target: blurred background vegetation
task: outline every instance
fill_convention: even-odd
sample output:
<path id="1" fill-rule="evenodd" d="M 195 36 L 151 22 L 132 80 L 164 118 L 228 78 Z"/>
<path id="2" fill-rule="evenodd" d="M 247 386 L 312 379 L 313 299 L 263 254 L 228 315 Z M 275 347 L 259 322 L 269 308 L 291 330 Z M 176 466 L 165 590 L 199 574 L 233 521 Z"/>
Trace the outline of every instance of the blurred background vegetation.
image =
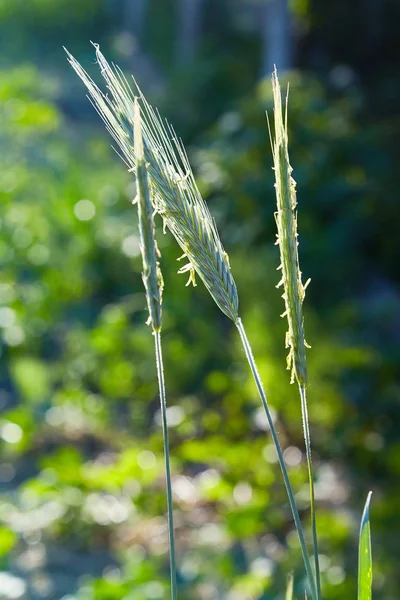
<path id="1" fill-rule="evenodd" d="M 372 513 L 375 599 L 398 600 L 400 545 L 400 427 L 399 170 L 400 89 L 398 43 L 399 3 L 394 0 L 291 0 L 42 0 L 0 0 L 0 199 L 0 326 L 1 330 L 0 397 L 0 598 L 23 600 L 142 600 L 167 598 L 169 587 L 162 446 L 152 341 L 145 310 L 132 179 L 110 147 L 110 140 L 62 52 L 64 44 L 99 81 L 91 39 L 127 73 L 134 73 L 147 96 L 170 119 L 187 146 L 200 187 L 215 216 L 238 283 L 241 308 L 275 415 L 305 523 L 308 519 L 307 486 L 299 401 L 285 369 L 283 305 L 277 285 L 273 178 L 265 111 L 271 109 L 270 73 L 274 62 L 291 84 L 289 119 L 292 163 L 298 186 L 301 266 L 305 278 L 312 277 L 305 304 L 310 378 L 309 397 L 317 482 L 321 560 L 325 598 L 356 598 L 357 530 L 367 490 L 374 490 Z M 179 251 L 169 235 L 159 236 L 165 282 L 164 341 L 176 508 L 180 600 L 262 600 L 282 598 L 286 574 L 293 568 L 301 584 L 302 563 L 282 483 L 256 394 L 232 324 L 221 314 L 201 285 L 193 291 L 177 273 Z"/>

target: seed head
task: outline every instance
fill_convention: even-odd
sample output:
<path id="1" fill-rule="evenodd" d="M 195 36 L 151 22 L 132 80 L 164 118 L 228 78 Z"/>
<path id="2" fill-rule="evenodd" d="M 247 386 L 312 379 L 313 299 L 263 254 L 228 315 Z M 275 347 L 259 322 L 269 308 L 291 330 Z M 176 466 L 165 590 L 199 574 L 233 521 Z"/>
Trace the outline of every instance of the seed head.
<path id="1" fill-rule="evenodd" d="M 168 123 L 162 120 L 158 112 L 148 104 L 134 79 L 133 81 L 142 109 L 142 126 L 144 155 L 150 180 L 151 200 L 154 208 L 161 216 L 181 247 L 188 262 L 178 273 L 190 272 L 189 281 L 195 284 L 194 272 L 197 273 L 221 310 L 236 323 L 238 316 L 238 297 L 235 283 L 230 270 L 229 260 L 220 240 L 215 223 L 196 185 L 184 146 Z M 119 67 L 108 63 L 100 51 L 98 45 L 95 45 L 97 60 L 110 95 L 104 94 L 70 53 L 66 51 L 70 63 L 89 90 L 89 99 L 105 123 L 106 127 L 117 143 L 123 159 L 131 171 L 137 167 L 132 132 L 134 128 L 134 94 L 131 87 Z"/>
<path id="2" fill-rule="evenodd" d="M 307 382 L 307 369 L 305 348 L 308 347 L 304 335 L 304 321 L 302 307 L 305 295 L 305 290 L 310 280 L 303 286 L 299 266 L 298 248 L 296 183 L 292 176 L 292 168 L 289 161 L 287 123 L 287 98 L 286 103 L 285 120 L 283 116 L 283 109 L 280 88 L 276 68 L 272 77 L 272 82 L 274 105 L 274 135 L 270 133 L 275 175 L 275 185 L 277 204 L 277 209 L 275 216 L 278 233 L 276 242 L 279 246 L 280 252 L 282 277 L 277 287 L 283 286 L 284 292 L 282 296 L 285 302 L 285 312 L 280 316 L 287 317 L 288 325 L 288 330 L 286 334 L 286 346 L 289 350 L 287 361 L 287 367 L 291 372 L 291 383 L 296 378 L 299 385 L 305 386 Z"/>
<path id="3" fill-rule="evenodd" d="M 136 166 L 137 199 L 139 223 L 140 243 L 143 265 L 143 272 L 142 276 L 145 289 L 149 313 L 149 322 L 155 332 L 161 330 L 161 311 L 163 284 L 162 274 L 157 259 L 157 247 L 155 239 L 153 209 L 150 198 L 150 192 L 142 139 L 142 134 L 140 110 L 137 100 L 135 98 L 134 111 L 134 145 Z"/>

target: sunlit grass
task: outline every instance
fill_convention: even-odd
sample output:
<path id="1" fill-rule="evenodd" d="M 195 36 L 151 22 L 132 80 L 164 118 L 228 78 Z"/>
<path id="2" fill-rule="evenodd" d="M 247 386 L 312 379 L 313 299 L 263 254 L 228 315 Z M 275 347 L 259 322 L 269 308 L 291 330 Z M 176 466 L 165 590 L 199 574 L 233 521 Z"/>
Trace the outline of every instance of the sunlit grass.
<path id="1" fill-rule="evenodd" d="M 289 350 L 287 365 L 291 371 L 292 381 L 296 380 L 299 388 L 310 488 L 311 523 L 315 568 L 313 568 L 295 496 L 289 476 L 277 430 L 247 334 L 240 316 L 238 295 L 228 256 L 223 247 L 214 221 L 197 187 L 184 147 L 172 129 L 148 103 L 137 85 L 134 92 L 118 67 L 109 65 L 96 45 L 96 56 L 110 94 L 103 93 L 74 58 L 68 53 L 69 61 L 88 89 L 91 101 L 116 141 L 129 170 L 136 172 L 138 183 L 142 176 L 149 177 L 146 190 L 148 223 L 153 212 L 158 212 L 182 249 L 188 262 L 178 272 L 189 273 L 188 283 L 194 283 L 197 274 L 220 309 L 236 325 L 268 423 L 298 536 L 308 583 L 302 593 L 310 593 L 312 600 L 321 600 L 321 591 L 311 446 L 306 393 L 307 381 L 306 347 L 302 308 L 305 292 L 301 279 L 298 252 L 295 185 L 289 160 L 287 128 L 287 105 L 284 119 L 281 96 L 277 73 L 273 74 L 274 116 L 274 133 L 271 137 L 276 181 L 278 242 L 280 247 L 283 293 L 288 327 L 286 346 Z M 155 336 L 166 462 L 168 509 L 169 516 L 172 577 L 172 598 L 177 598 L 175 575 L 172 499 L 169 465 L 169 450 L 160 338 L 156 315 L 161 302 L 157 303 L 160 281 L 157 276 L 155 245 L 152 251 L 153 268 L 148 272 L 154 277 L 152 289 L 150 280 L 144 279 L 151 319 Z M 143 111 L 143 139 L 137 135 L 139 102 Z M 360 581 L 365 581 L 364 571 L 370 576 L 371 569 L 361 569 Z M 141 225 L 141 238 L 143 243 L 145 229 Z M 292 589 L 289 583 L 287 597 L 291 597 Z"/>

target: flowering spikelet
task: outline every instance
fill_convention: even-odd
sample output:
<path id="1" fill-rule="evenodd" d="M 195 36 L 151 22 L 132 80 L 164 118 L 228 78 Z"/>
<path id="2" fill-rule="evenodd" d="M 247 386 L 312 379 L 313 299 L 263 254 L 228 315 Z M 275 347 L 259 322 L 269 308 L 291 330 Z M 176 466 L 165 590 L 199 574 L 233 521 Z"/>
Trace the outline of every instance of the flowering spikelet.
<path id="1" fill-rule="evenodd" d="M 305 342 L 302 305 L 305 295 L 305 290 L 309 282 L 303 285 L 301 279 L 301 273 L 299 268 L 296 199 L 296 183 L 292 177 L 292 168 L 289 161 L 288 148 L 287 119 L 287 101 L 284 121 L 281 94 L 277 73 L 275 69 L 272 78 L 274 105 L 274 134 L 271 138 L 275 176 L 275 185 L 277 204 L 277 211 L 275 215 L 278 233 L 276 243 L 279 244 L 281 263 L 282 277 L 277 287 L 283 286 L 284 292 L 282 296 L 285 302 L 285 312 L 280 316 L 287 317 L 288 325 L 288 330 L 286 334 L 286 346 L 289 350 L 287 361 L 287 367 L 291 372 L 291 383 L 296 378 L 299 385 L 305 386 L 307 382 L 307 372 L 305 348 L 310 346 Z"/>
<path id="2" fill-rule="evenodd" d="M 149 324 L 151 324 L 154 332 L 161 330 L 161 311 L 163 284 L 162 274 L 157 259 L 157 247 L 155 239 L 153 209 L 150 198 L 150 193 L 142 139 L 140 109 L 136 98 L 135 100 L 134 113 L 134 145 L 136 165 L 137 198 L 140 241 L 143 265 L 143 272 L 142 276 L 145 289 L 149 313 Z"/>
<path id="3" fill-rule="evenodd" d="M 183 144 L 176 136 L 173 130 L 148 103 L 134 80 L 133 81 L 142 109 L 142 125 L 144 154 L 150 179 L 151 197 L 154 208 L 161 216 L 181 247 L 189 263 L 180 269 L 179 273 L 189 272 L 189 281 L 195 284 L 194 273 L 197 273 L 221 310 L 236 323 L 238 316 L 238 297 L 235 283 L 231 273 L 228 257 L 219 238 L 215 223 L 197 187 Z M 136 166 L 133 135 L 134 121 L 134 93 L 119 67 L 109 64 L 101 53 L 99 47 L 95 45 L 97 60 L 111 96 L 102 92 L 71 54 L 67 50 L 68 60 L 89 91 L 89 98 L 117 143 L 122 154 L 122 158 L 130 170 L 134 170 Z"/>

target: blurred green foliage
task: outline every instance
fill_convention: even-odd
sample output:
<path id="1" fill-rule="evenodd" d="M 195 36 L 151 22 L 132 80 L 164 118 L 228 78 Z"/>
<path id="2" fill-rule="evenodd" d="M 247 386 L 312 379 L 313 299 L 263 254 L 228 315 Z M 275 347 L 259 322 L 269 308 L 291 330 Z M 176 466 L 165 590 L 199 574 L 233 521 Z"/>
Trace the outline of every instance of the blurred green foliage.
<path id="1" fill-rule="evenodd" d="M 132 180 L 110 148 L 111 144 L 68 66 L 59 46 L 64 42 L 90 68 L 94 57 L 87 40 L 95 34 L 127 69 L 136 70 L 118 51 L 118 35 L 124 27 L 108 2 L 8 2 L 0 1 L 1 50 L 0 95 L 2 116 L 0 182 L 0 325 L 1 329 L 0 398 L 1 491 L 0 562 L 4 598 L 99 600 L 143 600 L 168 597 L 168 567 L 162 444 L 152 337 L 147 327 Z M 344 57 L 330 45 L 330 75 L 320 79 L 307 70 L 290 73 L 289 124 L 292 162 L 298 187 L 301 267 L 312 280 L 305 302 L 310 379 L 309 398 L 316 471 L 324 599 L 356 596 L 358 522 L 367 490 L 374 489 L 372 512 L 375 599 L 397 599 L 400 517 L 398 509 L 400 461 L 399 312 L 398 222 L 398 150 L 393 139 L 399 123 L 386 99 L 389 89 L 400 97 L 388 63 L 378 76 L 379 87 L 370 92 L 371 74 L 357 69 L 357 55 L 349 48 L 349 60 L 356 75 L 345 86 L 336 84 L 334 65 Z M 273 449 L 236 333 L 200 285 L 195 290 L 184 287 L 185 280 L 177 275 L 179 252 L 169 235 L 158 235 L 165 281 L 164 347 L 176 507 L 180 599 L 283 599 L 287 572 L 295 569 L 297 586 L 302 578 L 301 559 Z M 272 163 L 264 112 L 272 107 L 269 81 L 257 83 L 256 44 L 223 25 L 224 46 L 218 49 L 212 30 L 192 71 L 176 70 L 165 63 L 166 92 L 153 95 L 187 142 L 199 184 L 217 220 L 238 285 L 242 313 L 276 417 L 304 521 L 308 520 L 307 484 L 299 403 L 285 368 L 283 306 L 277 284 Z M 167 63 L 171 53 L 173 18 L 163 11 L 148 26 L 150 48 Z M 321 31 L 316 15 L 301 3 L 312 31 L 301 47 L 306 68 L 305 42 Z M 7 596 L 7 585 L 22 594 Z M 379 114 L 370 109 L 375 106 L 387 107 Z"/>

